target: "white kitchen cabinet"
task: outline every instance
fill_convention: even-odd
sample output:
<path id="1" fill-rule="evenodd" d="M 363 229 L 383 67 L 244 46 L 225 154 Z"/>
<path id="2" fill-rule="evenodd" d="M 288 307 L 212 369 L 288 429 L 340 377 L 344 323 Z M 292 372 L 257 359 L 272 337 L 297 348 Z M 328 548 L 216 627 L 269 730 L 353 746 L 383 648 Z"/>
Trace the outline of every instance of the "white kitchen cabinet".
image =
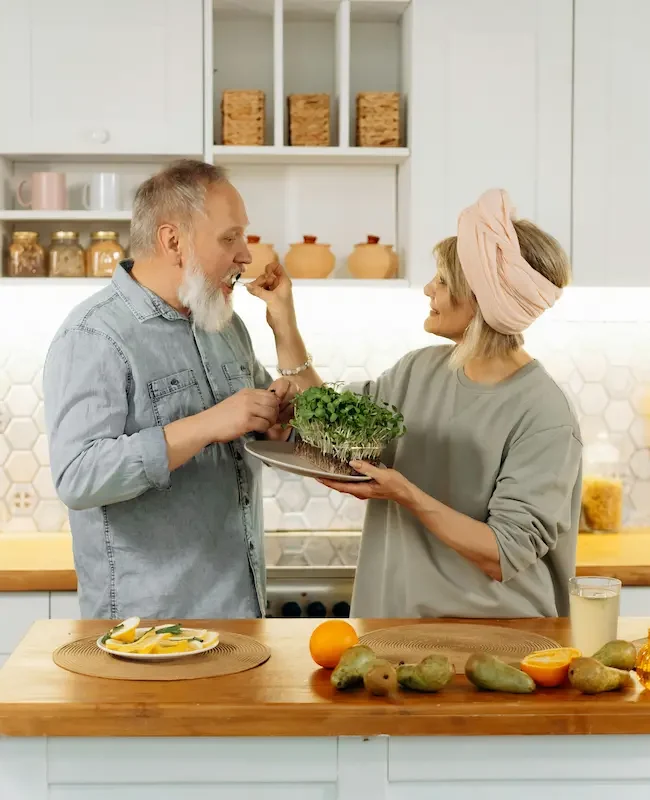
<path id="1" fill-rule="evenodd" d="M 403 736 L 306 738 L 196 737 L 175 738 L 157 737 L 112 738 L 96 737 L 0 737 L 0 784 L 9 800 L 176 800 L 181 785 L 184 800 L 352 800 L 371 797 L 386 800 L 520 800 L 523 796 L 532 800 L 589 800 L 620 795 L 628 787 L 632 797 L 647 797 L 650 786 L 650 768 L 648 756 L 649 735 L 578 735 L 566 736 Z M 173 763 L 174 781 L 169 778 L 169 765 Z M 123 754 L 119 761 L 111 757 L 116 751 Z"/>
<path id="2" fill-rule="evenodd" d="M 574 199 L 573 252 L 575 284 L 595 286 L 646 286 L 650 284 L 650 266 L 646 236 L 650 211 L 650 50 L 647 33 L 650 27 L 650 3 L 644 0 L 576 0 L 575 32 Z"/>
<path id="3" fill-rule="evenodd" d="M 623 586 L 621 590 L 620 613 L 620 617 L 646 617 L 650 616 L 650 587 L 640 586 Z"/>
<path id="4" fill-rule="evenodd" d="M 8 656 L 13 652 L 27 631 L 35 621 L 49 618 L 49 592 L 0 592 L 0 619 L 2 626 L 3 634 L 0 640 L 0 656 Z"/>
<path id="5" fill-rule="evenodd" d="M 68 592 L 59 591 L 50 593 L 50 619 L 69 619 L 76 620 L 80 619 L 80 611 L 77 592 Z"/>
<path id="6" fill-rule="evenodd" d="M 202 0 L 112 0 L 111 4 L 98 0 L 0 0 L 0 106 L 3 111 L 3 123 L 0 127 L 0 154 L 200 154 L 203 150 L 203 11 Z"/>
<path id="7" fill-rule="evenodd" d="M 520 216 L 530 218 L 555 235 L 566 248 L 570 248 L 571 202 L 572 0 L 441 0 L 412 3 L 409 106 L 410 184 L 410 233 L 412 261 L 409 277 L 419 285 L 430 280 L 435 269 L 431 251 L 438 240 L 456 233 L 458 213 L 488 188 L 507 188 Z"/>

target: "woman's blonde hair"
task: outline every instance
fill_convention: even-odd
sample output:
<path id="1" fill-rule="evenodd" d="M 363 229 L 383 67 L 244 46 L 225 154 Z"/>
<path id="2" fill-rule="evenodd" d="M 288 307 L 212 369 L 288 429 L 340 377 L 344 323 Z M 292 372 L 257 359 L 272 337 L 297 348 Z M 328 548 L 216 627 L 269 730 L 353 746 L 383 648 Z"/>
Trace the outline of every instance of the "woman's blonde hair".
<path id="1" fill-rule="evenodd" d="M 523 346 L 522 334 L 509 335 L 499 333 L 487 325 L 465 278 L 457 252 L 457 236 L 452 236 L 438 243 L 434 249 L 438 273 L 447 285 L 452 305 L 456 305 L 465 300 L 470 300 L 475 308 L 475 315 L 465 331 L 462 339 L 455 348 L 450 363 L 451 368 L 460 368 L 473 358 L 484 358 L 503 357 Z M 513 220 L 522 255 L 529 265 L 559 288 L 564 288 L 570 282 L 571 270 L 568 258 L 558 241 L 528 220 Z"/>

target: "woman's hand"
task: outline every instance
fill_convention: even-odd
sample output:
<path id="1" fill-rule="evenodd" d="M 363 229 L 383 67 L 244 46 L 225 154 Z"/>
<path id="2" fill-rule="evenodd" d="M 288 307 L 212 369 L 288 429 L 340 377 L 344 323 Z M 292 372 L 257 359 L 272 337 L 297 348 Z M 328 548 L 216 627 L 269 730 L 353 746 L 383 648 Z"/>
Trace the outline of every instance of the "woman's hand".
<path id="1" fill-rule="evenodd" d="M 365 500 L 371 499 L 386 500 L 392 500 L 399 504 L 406 505 L 411 495 L 411 491 L 415 486 L 396 470 L 382 467 L 376 467 L 366 462 L 360 461 L 353 461 L 349 464 L 358 472 L 373 479 L 367 482 L 346 482 L 319 478 L 319 482 L 331 489 Z"/>
<path id="2" fill-rule="evenodd" d="M 276 262 L 267 265 L 264 273 L 248 284 L 247 289 L 251 294 L 263 300 L 267 307 L 267 321 L 272 329 L 288 325 L 295 325 L 295 314 L 291 280 L 282 266 Z"/>
<path id="3" fill-rule="evenodd" d="M 294 306 L 291 279 L 279 263 L 273 263 L 266 266 L 264 273 L 247 285 L 248 292 L 263 300 L 267 307 L 266 318 L 274 336 L 280 371 L 287 370 L 292 374 L 299 389 L 304 390 L 312 386 L 320 386 L 322 382 L 312 365 L 306 366 L 309 359 L 306 348 L 298 327 Z M 299 372 L 290 372 L 298 368 Z"/>

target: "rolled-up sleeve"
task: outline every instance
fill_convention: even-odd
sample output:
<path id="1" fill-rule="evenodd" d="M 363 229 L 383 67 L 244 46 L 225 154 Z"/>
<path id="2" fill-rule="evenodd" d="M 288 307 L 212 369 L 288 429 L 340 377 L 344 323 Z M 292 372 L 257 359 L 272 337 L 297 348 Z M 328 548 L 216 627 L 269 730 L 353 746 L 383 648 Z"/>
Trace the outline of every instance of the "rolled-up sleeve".
<path id="1" fill-rule="evenodd" d="M 162 427 L 151 427 L 129 435 L 125 431 L 128 408 L 128 389 L 131 378 L 129 365 L 117 345 L 105 334 L 84 328 L 73 328 L 59 335 L 52 344 L 46 360 L 43 379 L 45 416 L 48 433 L 52 475 L 59 497 L 70 509 L 79 510 L 103 506 L 132 499 L 151 489 L 163 489 L 169 487 L 170 475 L 166 443 Z"/>
<path id="2" fill-rule="evenodd" d="M 499 549 L 502 581 L 506 582 L 554 549 L 560 536 L 569 532 L 576 521 L 572 519 L 572 495 L 579 473 L 582 454 L 582 443 L 576 438 L 572 426 L 561 426 L 524 436 L 513 444 L 505 457 L 488 510 L 487 523 L 495 535 Z"/>

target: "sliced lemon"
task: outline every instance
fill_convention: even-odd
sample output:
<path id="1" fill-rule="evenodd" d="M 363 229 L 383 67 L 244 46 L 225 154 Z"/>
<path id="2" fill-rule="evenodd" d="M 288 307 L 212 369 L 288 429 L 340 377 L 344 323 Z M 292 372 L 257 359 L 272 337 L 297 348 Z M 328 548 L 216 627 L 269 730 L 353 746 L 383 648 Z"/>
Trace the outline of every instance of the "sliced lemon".
<path id="1" fill-rule="evenodd" d="M 104 636 L 102 641 L 105 642 L 110 639 L 127 643 L 130 643 L 134 641 L 136 637 L 136 631 L 141 620 L 137 617 L 132 617 L 127 619 L 110 629 Z"/>
<path id="2" fill-rule="evenodd" d="M 219 642 L 219 634 L 214 631 L 209 631 L 202 639 L 202 649 L 213 646 Z"/>
<path id="3" fill-rule="evenodd" d="M 168 654 L 186 652 L 190 650 L 189 642 L 185 639 L 173 642 L 169 639 L 163 639 L 156 643 L 153 650 L 153 654 Z"/>
<path id="4" fill-rule="evenodd" d="M 141 642 L 157 634 L 154 628 L 150 628 L 145 630 L 138 636 L 136 631 L 136 637 L 137 635 L 136 641 Z"/>
<path id="5" fill-rule="evenodd" d="M 164 639 L 163 635 L 159 636 L 147 637 L 145 641 L 140 640 L 130 643 L 124 643 L 114 639 L 109 639 L 105 642 L 105 646 L 111 651 L 118 652 L 140 654 L 148 654 L 153 652 L 155 647 Z"/>
<path id="6" fill-rule="evenodd" d="M 172 639 L 191 639 L 196 638 L 201 639 L 209 632 L 205 629 L 197 629 L 183 628 L 180 634 L 174 635 L 173 634 Z"/>

